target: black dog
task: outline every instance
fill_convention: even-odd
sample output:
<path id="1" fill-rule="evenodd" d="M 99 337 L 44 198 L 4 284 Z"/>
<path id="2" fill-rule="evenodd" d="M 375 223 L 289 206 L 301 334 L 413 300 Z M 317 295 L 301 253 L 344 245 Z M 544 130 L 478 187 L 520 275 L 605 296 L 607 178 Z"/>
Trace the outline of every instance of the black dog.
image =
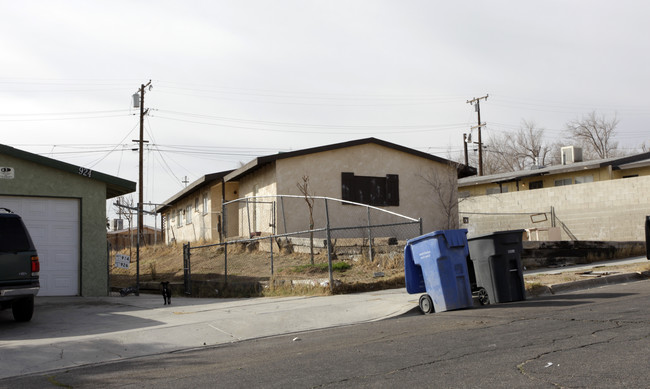
<path id="1" fill-rule="evenodd" d="M 169 282 L 165 281 L 161 282 L 162 290 L 162 294 L 164 301 L 164 305 L 170 304 L 171 306 L 171 290 L 169 287 Z"/>

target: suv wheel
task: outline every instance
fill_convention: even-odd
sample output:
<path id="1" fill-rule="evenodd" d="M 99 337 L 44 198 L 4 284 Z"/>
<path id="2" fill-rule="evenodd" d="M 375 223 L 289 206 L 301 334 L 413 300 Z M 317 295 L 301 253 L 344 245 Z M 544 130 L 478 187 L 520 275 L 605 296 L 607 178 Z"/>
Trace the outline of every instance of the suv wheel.
<path id="1" fill-rule="evenodd" d="M 25 322 L 30 321 L 33 315 L 34 309 L 34 296 L 23 298 L 16 300 L 12 303 L 12 312 L 15 320 L 19 322 Z"/>

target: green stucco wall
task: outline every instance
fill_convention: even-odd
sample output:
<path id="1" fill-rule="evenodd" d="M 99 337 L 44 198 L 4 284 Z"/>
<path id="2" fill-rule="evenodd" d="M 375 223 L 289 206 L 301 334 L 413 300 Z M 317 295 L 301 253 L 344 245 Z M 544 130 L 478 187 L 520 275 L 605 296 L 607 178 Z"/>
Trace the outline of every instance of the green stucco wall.
<path id="1" fill-rule="evenodd" d="M 11 179 L 0 179 L 0 195 L 73 198 L 80 199 L 80 263 L 80 292 L 82 296 L 107 296 L 108 288 L 106 224 L 106 183 L 92 179 L 92 171 L 90 178 L 81 175 L 77 175 L 33 162 L 0 154 L 0 166 L 15 168 L 15 177 Z"/>

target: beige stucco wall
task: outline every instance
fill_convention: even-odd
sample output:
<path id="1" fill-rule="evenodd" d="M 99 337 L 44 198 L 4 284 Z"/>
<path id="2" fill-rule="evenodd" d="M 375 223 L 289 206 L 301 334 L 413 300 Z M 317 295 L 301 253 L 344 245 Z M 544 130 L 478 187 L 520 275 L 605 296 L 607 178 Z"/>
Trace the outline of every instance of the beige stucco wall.
<path id="1" fill-rule="evenodd" d="M 565 173 L 523 178 L 518 184 L 514 182 L 507 182 L 501 184 L 504 193 L 529 190 L 530 182 L 543 181 L 543 188 L 550 188 L 555 187 L 555 180 L 570 178 L 575 182 L 576 177 L 592 176 L 594 182 L 604 181 L 614 179 L 618 179 L 627 176 L 637 175 L 640 176 L 646 176 L 650 175 L 650 167 L 644 167 L 621 170 L 612 170 L 611 166 L 606 166 L 596 169 L 588 169 Z M 484 184 L 459 186 L 459 193 L 469 194 L 471 196 L 479 196 L 486 195 L 488 189 L 491 188 L 495 189 L 499 188 L 499 184 L 490 183 Z"/>
<path id="2" fill-rule="evenodd" d="M 551 226 L 550 209 L 554 207 L 557 218 L 566 224 L 572 233 L 580 240 L 628 241 L 633 240 L 645 240 L 644 224 L 646 215 L 650 215 L 650 175 L 638 177 L 525 191 L 473 197 L 461 200 L 459 207 L 460 211 L 461 228 L 467 228 L 470 236 L 504 230 L 527 228 L 543 228 Z M 529 215 L 545 211 L 548 220 L 540 223 L 533 223 Z M 562 239 L 570 239 L 563 230 Z M 463 217 L 468 218 L 468 223 L 462 224 Z"/>
<path id="3" fill-rule="evenodd" d="M 166 209 L 163 214 L 167 222 L 165 229 L 165 241 L 168 244 L 174 241 L 181 243 L 190 242 L 213 242 L 219 240 L 219 222 L 222 212 L 222 186 L 220 182 L 206 187 L 203 187 L 187 195 L 173 204 L 170 208 Z M 238 185 L 235 181 L 234 183 L 226 183 L 226 189 L 225 193 L 227 201 L 237 198 L 238 189 Z M 180 209 L 186 212 L 188 204 L 192 208 L 191 215 L 191 221 L 188 225 L 185 212 L 182 224 L 179 227 L 178 216 L 178 210 Z M 228 221 L 231 226 L 231 230 L 236 230 L 237 222 L 236 218 Z M 207 208 L 204 207 L 203 198 L 206 194 L 208 198 L 207 203 Z M 197 211 L 196 204 L 197 197 L 199 206 Z"/>
<path id="4" fill-rule="evenodd" d="M 80 200 L 80 281 L 80 295 L 85 296 L 106 296 L 108 292 L 108 274 L 106 224 L 106 183 L 32 162 L 0 154 L 0 166 L 7 166 L 15 168 L 15 178 L 0 180 L 0 195 L 76 198 Z"/>
<path id="5" fill-rule="evenodd" d="M 247 237 L 254 233 L 259 232 L 268 234 L 273 232 L 274 215 L 272 202 L 275 198 L 264 198 L 264 196 L 274 196 L 278 193 L 277 188 L 276 164 L 272 163 L 252 172 L 239 181 L 239 188 L 240 198 L 252 197 L 256 196 L 260 198 L 246 202 L 241 202 L 230 207 L 228 211 L 228 219 L 232 213 L 237 215 L 238 226 L 237 231 L 237 235 Z M 233 222 L 229 218 L 229 225 Z"/>
<path id="6" fill-rule="evenodd" d="M 452 176 L 452 191 L 456 191 L 455 178 L 456 170 L 447 165 L 375 144 L 367 144 L 278 160 L 240 180 L 241 197 L 252 195 L 254 183 L 258 185 L 258 195 L 289 195 L 302 196 L 297 184 L 302 183 L 302 176 L 308 176 L 312 195 L 340 199 L 342 195 L 341 190 L 341 172 L 349 172 L 359 176 L 371 176 L 384 177 L 388 174 L 397 174 L 399 178 L 399 206 L 381 207 L 387 210 L 414 218 L 423 218 L 423 232 L 447 228 L 447 221 L 435 200 L 430 186 L 424 182 L 422 175 L 429 174 L 432 170 L 445 177 Z M 283 233 L 285 219 L 288 232 L 308 229 L 309 223 L 308 208 L 303 198 L 283 199 L 284 204 L 276 204 L 276 224 L 278 233 Z M 331 225 L 358 225 L 366 222 L 366 210 L 361 208 L 330 201 L 329 206 Z M 325 226 L 324 202 L 317 200 L 314 211 L 315 224 L 317 228 Z M 394 222 L 396 218 L 374 213 L 372 223 Z M 259 205 L 266 215 L 266 206 Z M 453 224 L 458 219 L 454 213 Z M 268 227 L 261 232 L 271 232 Z M 268 222 L 259 226 L 268 226 Z"/>

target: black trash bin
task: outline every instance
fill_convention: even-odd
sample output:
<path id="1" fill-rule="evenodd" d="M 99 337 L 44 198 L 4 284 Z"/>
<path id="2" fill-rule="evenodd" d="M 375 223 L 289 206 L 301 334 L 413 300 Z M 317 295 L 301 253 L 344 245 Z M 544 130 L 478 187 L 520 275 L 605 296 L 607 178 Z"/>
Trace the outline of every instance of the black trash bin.
<path id="1" fill-rule="evenodd" d="M 482 304 L 488 302 L 501 303 L 525 300 L 525 286 L 523 276 L 523 267 L 521 261 L 523 230 L 511 230 L 509 231 L 501 231 L 468 239 L 468 248 L 476 279 L 476 287 L 480 292 L 479 298 Z"/>

